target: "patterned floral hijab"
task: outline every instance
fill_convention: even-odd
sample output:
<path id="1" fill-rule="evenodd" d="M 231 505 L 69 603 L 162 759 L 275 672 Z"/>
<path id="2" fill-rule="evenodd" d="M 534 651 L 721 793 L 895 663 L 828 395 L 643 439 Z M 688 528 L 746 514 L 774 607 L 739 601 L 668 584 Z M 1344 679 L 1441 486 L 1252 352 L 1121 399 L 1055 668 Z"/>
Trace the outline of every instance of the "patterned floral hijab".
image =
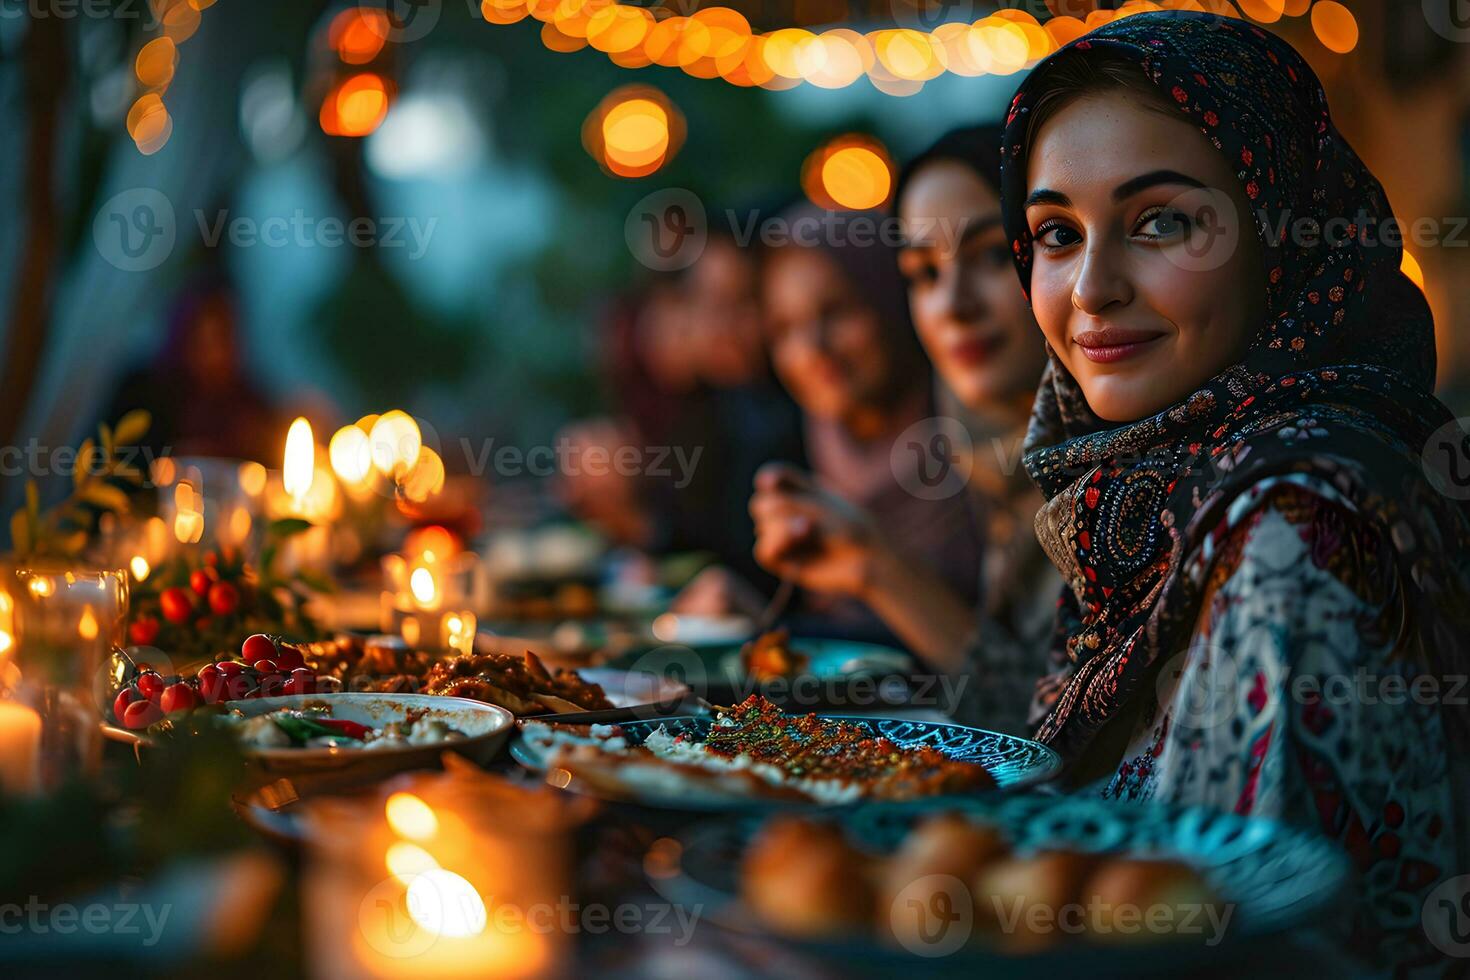
<path id="1" fill-rule="evenodd" d="M 1323 90 L 1311 69 L 1286 42 L 1248 23 L 1207 14 L 1164 12 L 1125 17 L 1077 40 L 1038 66 L 1023 82 L 1010 108 L 1003 143 L 1003 208 L 1021 282 L 1029 296 L 1032 244 L 1024 213 L 1028 116 L 1048 86 L 1048 69 L 1057 59 L 1104 51 L 1133 63 L 1236 168 L 1264 254 L 1269 314 L 1244 359 L 1157 415 L 1117 426 L 1092 414 L 1078 385 L 1054 355 L 1039 388 L 1024 463 L 1048 500 L 1037 519 L 1038 536 L 1071 587 L 1062 600 L 1057 647 L 1065 647 L 1067 663 L 1050 688 L 1051 710 L 1037 735 L 1072 759 L 1142 691 L 1150 692 L 1158 666 L 1186 648 L 1200 610 L 1212 533 L 1232 500 L 1269 477 L 1309 481 L 1382 530 L 1383 556 L 1395 566 L 1404 652 L 1441 671 L 1463 669 L 1467 630 L 1454 622 L 1470 610 L 1470 527 L 1463 507 L 1435 491 L 1420 467 L 1426 439 L 1452 416 L 1431 394 L 1436 369 L 1432 318 L 1422 294 L 1399 270 L 1402 252 L 1380 233 L 1392 214 L 1380 184 L 1332 125 Z M 1315 240 L 1287 234 L 1287 219 L 1315 219 L 1321 227 L 1338 216 L 1347 233 Z"/>

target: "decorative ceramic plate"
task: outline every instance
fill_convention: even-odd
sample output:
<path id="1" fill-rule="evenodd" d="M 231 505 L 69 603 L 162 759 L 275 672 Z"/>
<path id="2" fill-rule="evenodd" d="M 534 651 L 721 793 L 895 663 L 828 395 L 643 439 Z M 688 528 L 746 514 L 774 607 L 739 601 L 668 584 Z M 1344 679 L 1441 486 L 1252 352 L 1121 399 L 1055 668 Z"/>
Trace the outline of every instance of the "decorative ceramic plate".
<path id="1" fill-rule="evenodd" d="M 1048 747 L 1029 739 L 955 724 L 854 715 L 821 715 L 823 719 L 855 724 L 906 747 L 926 745 L 939 749 L 954 760 L 978 763 L 988 771 L 1001 790 L 1011 790 L 1045 781 L 1061 770 L 1060 758 Z M 677 787 L 662 786 L 631 790 L 618 798 L 657 808 L 682 809 L 731 809 L 733 801 L 702 798 Z M 686 735 L 700 742 L 707 736 L 713 720 L 709 717 L 679 717 L 623 723 L 619 726 L 629 744 L 641 744 L 649 735 L 663 727 L 672 736 Z M 511 743 L 510 756 L 532 770 L 544 770 L 547 762 L 539 751 L 519 735 Z M 734 802 L 734 806 L 763 806 L 776 805 L 754 797 Z M 573 780 L 568 788 L 597 793 Z"/>
<path id="2" fill-rule="evenodd" d="M 823 817 L 840 823 L 853 845 L 875 855 L 892 854 L 919 818 L 940 811 L 959 811 L 1004 832 L 1018 854 L 1061 848 L 1078 852 L 1179 859 L 1193 867 L 1232 913 L 1217 941 L 1204 948 L 1197 942 L 1167 940 L 1135 946 L 1070 943 L 1018 958 L 969 944 L 939 959 L 924 958 L 864 937 L 818 943 L 775 939 L 739 898 L 741 857 L 764 818 L 755 815 L 733 816 L 692 826 L 682 834 L 676 863 L 652 878 L 655 888 L 671 901 L 692 908 L 727 929 L 790 943 L 873 970 L 880 962 L 890 969 L 905 962 L 987 976 L 1056 975 L 1075 968 L 1091 975 L 1136 975 L 1193 963 L 1217 967 L 1249 951 L 1260 955 L 1273 935 L 1281 944 L 1313 924 L 1339 920 L 1352 878 L 1350 861 L 1333 843 L 1314 834 L 1271 821 L 1198 808 L 1112 803 L 1093 797 L 1025 795 L 858 805 Z"/>
<path id="3" fill-rule="evenodd" d="M 789 708 L 846 711 L 905 706 L 913 701 L 917 690 L 908 677 L 917 668 L 913 657 L 892 647 L 850 640 L 798 637 L 791 639 L 792 649 L 808 658 L 807 669 L 792 677 L 758 681 L 747 674 L 740 660 L 741 642 L 723 642 L 699 646 L 675 644 L 635 650 L 613 661 L 611 666 L 634 672 L 647 673 L 684 683 L 695 693 L 716 703 L 734 703 L 755 692 Z M 942 708 L 945 691 L 932 687 L 922 693 Z"/>

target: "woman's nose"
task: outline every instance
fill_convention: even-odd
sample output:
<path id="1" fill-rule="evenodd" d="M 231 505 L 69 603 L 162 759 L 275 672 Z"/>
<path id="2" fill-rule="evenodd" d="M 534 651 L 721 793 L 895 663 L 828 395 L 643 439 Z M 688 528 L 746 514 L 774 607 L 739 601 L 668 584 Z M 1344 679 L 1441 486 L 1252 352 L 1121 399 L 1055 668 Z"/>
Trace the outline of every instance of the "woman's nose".
<path id="1" fill-rule="evenodd" d="M 980 292 L 964 271 L 956 266 L 943 273 L 938 284 L 938 313 L 955 323 L 970 323 L 981 319 L 984 312 L 984 303 Z"/>
<path id="2" fill-rule="evenodd" d="M 1072 291 L 1072 305 L 1087 315 L 1098 316 L 1114 304 L 1125 305 L 1132 299 L 1133 291 L 1125 271 L 1123 258 L 1119 253 L 1120 246 L 1111 242 L 1094 238 L 1085 249 Z"/>

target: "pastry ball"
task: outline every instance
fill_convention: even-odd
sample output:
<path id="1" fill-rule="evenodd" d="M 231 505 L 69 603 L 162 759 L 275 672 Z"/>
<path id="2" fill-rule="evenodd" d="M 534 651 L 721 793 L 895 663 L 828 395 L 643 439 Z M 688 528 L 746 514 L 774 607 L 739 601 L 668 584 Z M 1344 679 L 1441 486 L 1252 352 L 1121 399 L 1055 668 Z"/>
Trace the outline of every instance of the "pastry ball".
<path id="1" fill-rule="evenodd" d="M 1102 862 L 1083 885 L 1083 900 L 1094 907 L 1088 922 L 1090 940 L 1106 943 L 1137 943 L 1175 939 L 1212 939 L 1228 920 L 1222 920 L 1222 903 L 1195 869 L 1181 861 L 1165 859 L 1116 858 Z"/>
<path id="2" fill-rule="evenodd" d="M 796 817 L 777 817 L 764 826 L 746 851 L 742 871 L 742 896 L 749 907 L 774 931 L 798 938 L 820 938 L 867 932 L 873 917 L 874 899 L 871 859 L 848 843 L 839 829 L 829 824 Z"/>
<path id="3" fill-rule="evenodd" d="M 1083 885 L 1098 860 L 1096 856 L 1064 851 L 1045 851 L 1026 857 L 1010 857 L 985 865 L 976 876 L 973 886 L 977 932 L 1002 951 L 1020 954 L 1036 952 L 1078 935 L 1085 929 L 1085 912 L 1079 901 Z"/>
<path id="4" fill-rule="evenodd" d="M 959 813 L 952 812 L 935 815 L 922 821 L 907 836 L 898 850 L 883 865 L 879 913 L 880 925 L 886 917 L 887 908 L 899 893 L 916 881 L 929 875 L 948 875 L 957 878 L 966 889 L 983 866 L 1006 855 L 1010 849 L 1004 836 L 995 828 L 977 823 Z"/>

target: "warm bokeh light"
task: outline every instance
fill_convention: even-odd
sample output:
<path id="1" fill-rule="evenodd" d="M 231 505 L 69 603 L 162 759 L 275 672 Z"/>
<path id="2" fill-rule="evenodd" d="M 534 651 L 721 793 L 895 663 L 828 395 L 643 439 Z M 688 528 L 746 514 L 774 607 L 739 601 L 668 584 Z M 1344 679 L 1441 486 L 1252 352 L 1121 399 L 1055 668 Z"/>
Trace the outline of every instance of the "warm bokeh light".
<path id="1" fill-rule="evenodd" d="M 646 9 L 619 4 L 614 4 L 599 9 L 589 19 L 587 27 L 587 37 L 589 45 L 606 53 L 621 53 L 641 46 L 654 24 L 653 14 Z"/>
<path id="2" fill-rule="evenodd" d="M 282 484 L 287 495 L 298 502 L 304 499 L 310 492 L 315 475 L 314 457 L 315 449 L 312 430 L 309 421 L 302 416 L 293 421 L 288 431 L 283 458 Z"/>
<path id="3" fill-rule="evenodd" d="M 821 179 L 829 195 L 839 204 L 846 208 L 861 210 L 879 207 L 887 200 L 892 184 L 892 176 L 885 161 L 874 151 L 865 147 L 849 147 L 837 151 L 827 158 L 822 167 Z"/>
<path id="4" fill-rule="evenodd" d="M 352 75 L 331 91 L 324 100 L 320 115 L 320 124 L 326 134 L 335 136 L 364 137 L 374 132 L 386 117 L 390 102 L 389 86 L 382 76 L 369 72 Z"/>
<path id="5" fill-rule="evenodd" d="M 885 147 L 875 139 L 865 134 L 849 134 L 837 138 L 819 147 L 808 156 L 802 167 L 801 184 L 809 199 L 821 208 L 862 210 L 880 207 L 886 202 L 892 190 L 895 169 Z"/>
<path id="6" fill-rule="evenodd" d="M 392 794 L 385 803 L 385 815 L 390 828 L 401 837 L 422 841 L 432 838 L 438 832 L 438 820 L 433 811 L 422 799 L 412 793 L 400 791 Z"/>
<path id="7" fill-rule="evenodd" d="M 1280 19 L 1285 12 L 1285 0 L 1235 0 L 1242 12 L 1248 17 L 1259 22 L 1267 24 L 1274 23 Z"/>
<path id="8" fill-rule="evenodd" d="M 1318 0 L 1311 9 L 1311 21 L 1314 31 L 1325 48 L 1337 53 L 1348 53 L 1356 47 L 1359 36 L 1359 28 L 1355 17 L 1348 8 L 1333 0 Z"/>
<path id="9" fill-rule="evenodd" d="M 805 83 L 828 89 L 847 87 L 865 74 L 877 90 L 896 96 L 913 95 L 928 81 L 946 72 L 958 75 L 1012 74 L 1034 64 L 1060 47 L 1118 18 L 1164 9 L 1205 12 L 1271 24 L 1312 11 L 1317 34 L 1332 51 L 1350 50 L 1356 42 L 1357 25 L 1336 0 L 1264 0 L 1201 0 L 1127 0 L 1114 9 L 1096 9 L 1096 0 L 1046 0 L 1052 16 L 1043 24 L 1028 10 L 1004 8 L 971 24 L 959 20 L 940 24 L 932 32 L 893 25 L 864 35 L 840 27 L 817 33 L 796 25 L 755 34 L 745 14 L 725 6 L 707 7 L 686 16 L 610 0 L 481 0 L 481 14 L 489 24 L 511 24 L 531 15 L 543 22 L 542 39 L 547 48 L 566 52 L 590 45 L 622 68 L 638 68 L 653 65 L 676 68 L 698 78 L 721 78 L 733 85 L 781 90 Z M 644 177 L 663 164 L 632 165 L 593 147 L 584 127 L 584 144 L 607 171 L 619 176 Z M 830 16 L 806 18 L 815 22 L 836 23 L 846 19 L 846 3 L 822 8 Z"/>
<path id="10" fill-rule="evenodd" d="M 436 935 L 453 938 L 464 938 L 477 935 L 486 929 L 487 913 L 481 897 L 468 880 L 453 872 L 438 867 L 416 875 L 407 887 L 407 908 L 410 916 L 420 927 Z"/>
<path id="11" fill-rule="evenodd" d="M 367 432 L 355 424 L 341 427 L 334 435 L 329 442 L 329 460 L 334 472 L 346 485 L 359 485 L 367 479 L 373 468 L 370 439 Z"/>
<path id="12" fill-rule="evenodd" d="M 180 45 L 196 34 L 201 22 L 200 9 L 185 0 L 171 0 L 160 19 L 164 35 Z"/>
<path id="13" fill-rule="evenodd" d="M 179 542 L 187 544 L 198 543 L 202 538 L 204 530 L 203 498 L 201 494 L 197 494 L 189 480 L 180 480 L 175 488 L 174 499 L 175 504 L 174 535 Z"/>
<path id="14" fill-rule="evenodd" d="M 601 123 L 605 151 L 609 159 L 628 167 L 643 167 L 662 156 L 668 147 L 669 135 L 668 117 L 663 108 L 651 99 L 635 98 L 618 103 L 609 110 Z"/>
<path id="15" fill-rule="evenodd" d="M 430 447 L 422 447 L 416 463 L 401 480 L 400 485 L 404 497 L 415 503 L 423 503 L 443 490 L 446 477 L 446 471 L 441 457 Z"/>
<path id="16" fill-rule="evenodd" d="M 252 461 L 246 461 L 240 465 L 238 473 L 238 481 L 243 492 L 252 497 L 257 496 L 264 492 L 268 479 L 267 469 L 262 464 Z"/>
<path id="17" fill-rule="evenodd" d="M 681 144 L 684 130 L 683 117 L 662 92 L 647 86 L 636 85 L 621 87 L 608 94 L 584 122 L 582 132 L 583 144 L 587 151 L 608 173 L 622 177 L 644 177 L 656 171 L 671 159 Z"/>
<path id="18" fill-rule="evenodd" d="M 174 75 L 177 62 L 177 45 L 170 37 L 160 37 L 150 41 L 141 48 L 135 61 L 135 70 L 140 83 L 147 88 L 163 88 L 169 85 Z"/>
<path id="19" fill-rule="evenodd" d="M 84 609 L 78 623 L 77 633 L 80 638 L 87 641 L 96 639 L 99 633 L 99 624 L 92 608 L 89 604 Z"/>
<path id="20" fill-rule="evenodd" d="M 126 123 L 127 131 L 141 152 L 147 155 L 157 152 L 167 141 L 172 131 L 172 119 L 158 93 L 148 92 L 136 99 L 127 116 Z"/>
<path id="21" fill-rule="evenodd" d="M 405 884 L 409 883 L 413 877 L 438 867 L 438 863 L 427 851 L 415 844 L 399 840 L 389 846 L 385 854 L 385 865 L 392 874 Z"/>
<path id="22" fill-rule="evenodd" d="M 414 569 L 410 576 L 410 590 L 416 602 L 420 605 L 425 607 L 432 606 L 438 597 L 438 588 L 432 572 L 427 566 L 421 566 Z"/>
<path id="23" fill-rule="evenodd" d="M 334 18 L 328 31 L 328 43 L 345 64 L 362 65 L 370 62 L 380 54 L 390 34 L 390 26 L 386 11 L 362 5 L 353 7 L 343 11 Z"/>
<path id="24" fill-rule="evenodd" d="M 422 446 L 422 434 L 416 419 L 401 410 L 392 410 L 378 417 L 373 423 L 369 437 L 371 459 L 379 472 L 388 476 L 399 476 L 408 471 L 417 462 Z"/>
<path id="25" fill-rule="evenodd" d="M 135 581 L 142 582 L 146 580 L 151 572 L 151 565 L 143 555 L 136 555 L 131 560 L 129 564 L 129 568 Z"/>

